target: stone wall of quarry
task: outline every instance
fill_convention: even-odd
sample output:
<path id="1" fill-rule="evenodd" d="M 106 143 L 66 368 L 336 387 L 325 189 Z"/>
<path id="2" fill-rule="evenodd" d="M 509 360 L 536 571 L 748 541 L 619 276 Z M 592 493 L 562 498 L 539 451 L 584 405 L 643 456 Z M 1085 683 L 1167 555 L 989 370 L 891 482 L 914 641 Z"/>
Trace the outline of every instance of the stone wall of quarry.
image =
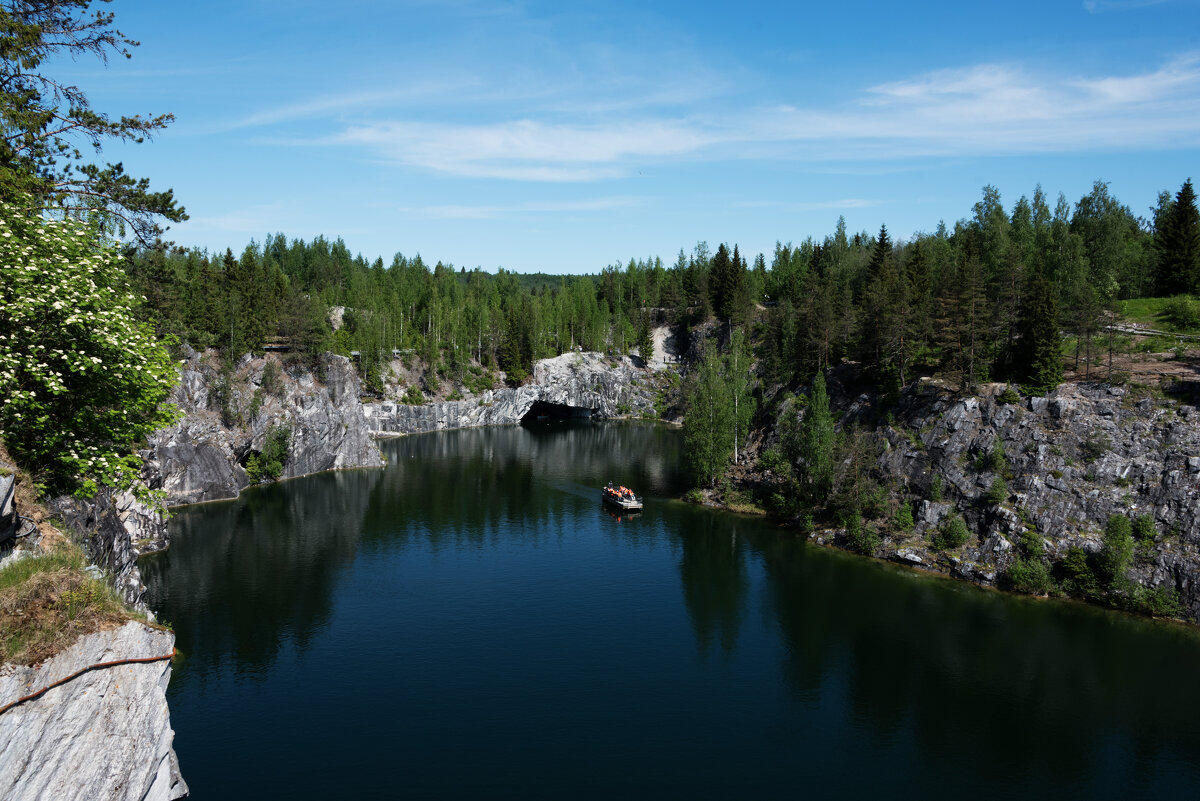
<path id="1" fill-rule="evenodd" d="M 888 531 L 876 556 L 985 584 L 997 584 L 1018 556 L 1017 545 L 1025 532 L 1036 532 L 1051 563 L 1075 546 L 1093 554 L 1101 549 L 1104 528 L 1111 515 L 1150 515 L 1158 532 L 1152 545 L 1139 547 L 1128 577 L 1145 587 L 1177 590 L 1188 618 L 1200 621 L 1200 409 L 1177 400 L 1102 384 L 1064 384 L 1044 397 L 1023 397 L 1017 404 L 1000 401 L 1003 385 L 986 385 L 978 395 L 961 395 L 931 382 L 921 382 L 902 394 L 888 421 L 879 422 L 872 395 L 858 394 L 836 375 L 830 378 L 830 395 L 843 413 L 842 423 L 873 427 L 881 449 L 877 468 L 884 481 L 914 500 L 916 527 L 910 532 Z M 946 514 L 961 513 L 972 535 L 963 547 L 940 552 L 931 545 L 932 534 Z M 989 490 L 1000 473 L 1007 473 L 1008 496 L 998 503 L 989 501 Z M 986 455 L 1002 447 L 1007 467 L 997 472 Z M 820 539 L 841 534 L 817 533 Z"/>
<path id="2" fill-rule="evenodd" d="M 86 635 L 58 654 L 35 666 L 1 665 L 0 674 L 0 797 L 10 801 L 59 800 L 168 801 L 188 794 L 175 753 L 165 693 L 170 677 L 175 635 L 137 622 L 130 622 L 119 628 Z"/>
<path id="3" fill-rule="evenodd" d="M 662 393 L 655 372 L 637 367 L 629 356 L 616 358 L 593 352 L 569 352 L 554 358 L 541 360 L 535 363 L 532 381 L 520 387 L 489 390 L 463 400 L 434 402 L 422 405 L 407 405 L 391 401 L 365 404 L 364 409 L 369 429 L 375 436 L 389 436 L 521 422 L 538 402 L 576 411 L 578 416 L 603 419 L 629 414 L 645 417 L 656 417 L 656 402 L 661 404 Z"/>

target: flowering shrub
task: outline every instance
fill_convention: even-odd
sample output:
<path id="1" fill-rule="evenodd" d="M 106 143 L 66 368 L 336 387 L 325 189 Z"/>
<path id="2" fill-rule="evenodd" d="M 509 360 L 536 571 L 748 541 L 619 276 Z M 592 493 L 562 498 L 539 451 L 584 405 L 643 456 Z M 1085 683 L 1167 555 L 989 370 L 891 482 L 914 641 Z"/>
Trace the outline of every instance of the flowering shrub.
<path id="1" fill-rule="evenodd" d="M 0 433 L 13 456 L 50 492 L 74 491 L 89 496 L 101 484 L 127 490 L 136 478 L 141 464 L 133 448 L 150 432 L 173 421 L 176 411 L 163 403 L 176 378 L 176 369 L 165 345 L 155 339 L 151 326 L 136 320 L 134 310 L 141 300 L 129 293 L 118 255 L 93 225 L 74 220 L 50 220 L 20 212 L 21 203 L 0 203 Z"/>

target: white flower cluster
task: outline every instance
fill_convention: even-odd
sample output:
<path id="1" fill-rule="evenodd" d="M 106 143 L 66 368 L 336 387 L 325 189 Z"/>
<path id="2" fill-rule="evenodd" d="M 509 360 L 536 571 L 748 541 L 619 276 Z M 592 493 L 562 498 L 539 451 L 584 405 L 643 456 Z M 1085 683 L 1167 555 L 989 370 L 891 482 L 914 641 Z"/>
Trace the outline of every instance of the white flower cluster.
<path id="1" fill-rule="evenodd" d="M 76 480 L 94 479 L 107 484 L 125 485 L 136 467 L 129 459 L 134 443 L 171 417 L 162 404 L 177 375 L 164 345 L 156 340 L 152 328 L 136 319 L 137 298 L 130 292 L 116 249 L 105 245 L 98 230 L 80 221 L 30 218 L 12 204 L 0 203 L 0 433 L 16 456 L 54 477 L 72 474 Z"/>

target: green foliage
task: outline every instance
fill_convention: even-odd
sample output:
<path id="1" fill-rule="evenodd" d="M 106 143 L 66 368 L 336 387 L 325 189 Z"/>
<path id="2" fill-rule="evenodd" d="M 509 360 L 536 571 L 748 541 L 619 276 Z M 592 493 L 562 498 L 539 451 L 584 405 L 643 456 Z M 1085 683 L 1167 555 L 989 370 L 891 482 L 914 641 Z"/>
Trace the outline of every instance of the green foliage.
<path id="1" fill-rule="evenodd" d="M 1157 533 L 1154 518 L 1148 514 L 1142 514 L 1133 518 L 1131 525 L 1131 535 L 1139 542 L 1145 544 L 1153 543 Z"/>
<path id="2" fill-rule="evenodd" d="M 1003 404 L 1015 404 L 1020 402 L 1020 397 L 1017 391 L 1009 384 L 997 397 L 997 401 Z"/>
<path id="3" fill-rule="evenodd" d="M 733 423 L 734 419 L 732 399 L 719 355 L 714 349 L 708 349 L 690 374 L 684 388 L 684 458 L 692 481 L 697 485 L 713 485 L 722 474 L 733 453 Z"/>
<path id="4" fill-rule="evenodd" d="M 289 426 L 271 426 L 266 434 L 262 453 L 250 453 L 245 467 L 249 481 L 253 484 L 277 480 L 281 475 L 288 460 L 291 431 Z"/>
<path id="5" fill-rule="evenodd" d="M 476 366 L 472 366 L 463 377 L 462 382 L 465 387 L 474 395 L 479 395 L 486 391 L 491 390 L 495 388 L 495 376 L 488 370 Z"/>
<path id="6" fill-rule="evenodd" d="M 653 331 L 650 316 L 648 312 L 642 312 L 639 316 L 637 334 L 634 345 L 638 352 L 639 357 L 645 362 L 650 362 L 654 357 L 654 348 Z"/>
<path id="7" fill-rule="evenodd" d="M 1161 317 L 1176 331 L 1190 331 L 1200 328 L 1200 301 L 1190 295 L 1185 295 L 1174 296 L 1166 302 L 1162 308 Z"/>
<path id="8" fill-rule="evenodd" d="M 0 431 L 12 455 L 52 492 L 73 491 L 92 482 L 128 489 L 141 470 L 135 448 L 147 434 L 175 419 L 175 410 L 163 403 L 176 378 L 175 364 L 163 343 L 158 342 L 151 327 L 137 319 L 139 300 L 127 290 L 117 249 L 104 243 L 95 227 L 71 220 L 51 221 L 25 215 L 16 204 L 2 203 L 0 207 L 0 309 Z"/>
<path id="9" fill-rule="evenodd" d="M 88 162 L 80 148 L 84 141 L 97 153 L 105 140 L 140 142 L 173 121 L 172 115 L 110 117 L 91 108 L 85 92 L 42 71 L 47 64 L 61 66 L 83 54 L 92 54 L 105 63 L 110 55 L 128 56 L 137 43 L 113 27 L 113 14 L 101 11 L 86 13 L 92 0 L 43 0 L 39 2 L 12 2 L 0 6 L 0 28 L 3 32 L 0 63 L 0 121 L 5 135 L 0 139 L 0 196 L 27 215 L 39 216 L 47 208 L 56 210 L 64 218 L 99 215 L 110 229 L 123 232 L 127 226 L 144 242 L 152 241 L 163 229 L 154 221 L 159 215 L 177 223 L 188 218 L 175 203 L 171 191 L 151 192 L 147 181 L 126 175 L 120 163 L 102 167 Z"/>
<path id="10" fill-rule="evenodd" d="M 1112 585 L 1118 578 L 1122 577 L 1131 564 L 1133 559 L 1134 543 L 1132 536 L 1132 529 L 1129 519 L 1123 515 L 1112 515 L 1106 524 L 1101 551 L 1096 556 L 1096 572 L 1099 579 L 1106 585 Z"/>
<path id="11" fill-rule="evenodd" d="M 846 531 L 847 543 L 852 550 L 865 555 L 874 555 L 881 543 L 881 539 L 877 531 L 872 527 L 865 524 L 861 514 L 856 510 L 847 515 L 843 521 Z"/>
<path id="12" fill-rule="evenodd" d="M 930 501 L 939 502 L 943 500 L 943 483 L 941 475 L 935 473 L 931 481 L 930 494 Z"/>
<path id="13" fill-rule="evenodd" d="M 911 505 L 906 502 L 900 504 L 899 508 L 893 518 L 893 526 L 899 531 L 906 532 L 910 531 L 914 528 L 915 524 Z"/>
<path id="14" fill-rule="evenodd" d="M 800 466 L 799 475 L 806 497 L 812 502 L 823 501 L 831 490 L 833 481 L 833 456 L 835 440 L 834 419 L 830 409 L 825 380 L 821 372 L 814 377 L 804 417 L 791 440 L 785 440 L 785 447 L 790 447 L 792 457 Z"/>
<path id="15" fill-rule="evenodd" d="M 227 427 L 232 427 L 240 423 L 240 416 L 239 411 L 236 407 L 233 389 L 233 378 L 231 368 L 226 364 L 213 382 L 210 395 L 211 399 L 216 401 L 219 408 L 222 424 Z"/>
<path id="16" fill-rule="evenodd" d="M 932 539 L 932 546 L 938 550 L 950 550 L 959 547 L 965 543 L 969 536 L 969 531 L 965 522 L 962 517 L 956 514 L 946 515 Z"/>
<path id="17" fill-rule="evenodd" d="M 1055 586 L 1048 567 L 1042 559 L 1033 557 L 1019 557 L 1008 568 L 1007 576 L 1012 588 L 1018 592 L 1035 595 L 1044 595 L 1049 593 Z"/>
<path id="18" fill-rule="evenodd" d="M 1042 394 L 1054 388 L 1063 380 L 1062 342 L 1053 286 L 1038 272 L 1028 281 L 1023 295 L 1018 339 L 1015 346 L 1015 358 L 1019 379 L 1026 392 Z"/>
<path id="19" fill-rule="evenodd" d="M 426 401 L 424 395 L 418 387 L 414 385 L 410 385 L 400 400 L 401 403 L 407 405 L 423 405 Z"/>
<path id="20" fill-rule="evenodd" d="M 264 366 L 260 382 L 261 390 L 268 395 L 280 397 L 283 390 L 282 371 L 278 363 L 273 360 L 268 360 Z"/>
<path id="21" fill-rule="evenodd" d="M 1183 606 L 1178 591 L 1174 588 L 1165 587 L 1147 588 L 1137 584 L 1130 583 L 1127 589 L 1126 601 L 1128 610 L 1149 616 L 1177 618 L 1183 616 Z"/>
<path id="22" fill-rule="evenodd" d="M 861 508 L 863 516 L 867 519 L 871 520 L 875 520 L 883 516 L 887 508 L 888 495 L 886 489 L 881 486 L 877 486 L 871 491 L 863 495 Z"/>
<path id="23" fill-rule="evenodd" d="M 1090 560 L 1086 551 L 1077 546 L 1069 548 L 1063 559 L 1058 563 L 1057 568 L 1061 576 L 1061 586 L 1067 594 L 1094 601 L 1099 600 L 1102 596 L 1102 590 L 1100 582 L 1094 571 Z"/>
<path id="24" fill-rule="evenodd" d="M 1025 529 L 1020 536 L 1020 547 L 1027 556 L 1040 559 L 1043 555 L 1044 551 L 1044 546 L 1042 538 L 1034 529 Z"/>
<path id="25" fill-rule="evenodd" d="M 991 449 L 979 455 L 975 462 L 975 469 L 984 472 L 994 472 L 1003 477 L 1012 478 L 1012 472 L 1003 443 L 999 436 L 996 436 Z"/>
<path id="26" fill-rule="evenodd" d="M 997 505 L 1002 503 L 1008 499 L 1009 495 L 1009 489 L 1006 483 L 1002 477 L 998 475 L 993 480 L 984 497 L 987 502 L 992 505 Z"/>
<path id="27" fill-rule="evenodd" d="M 1158 257 L 1156 287 L 1162 295 L 1172 295 L 1197 291 L 1200 280 L 1200 212 L 1197 208 L 1195 193 L 1190 178 L 1184 183 L 1172 201 L 1162 202 L 1155 216 L 1155 247 Z"/>
<path id="28" fill-rule="evenodd" d="M 1111 440 L 1106 434 L 1098 433 L 1089 436 L 1081 444 L 1081 455 L 1085 463 L 1089 463 L 1098 459 L 1110 450 L 1112 446 Z"/>

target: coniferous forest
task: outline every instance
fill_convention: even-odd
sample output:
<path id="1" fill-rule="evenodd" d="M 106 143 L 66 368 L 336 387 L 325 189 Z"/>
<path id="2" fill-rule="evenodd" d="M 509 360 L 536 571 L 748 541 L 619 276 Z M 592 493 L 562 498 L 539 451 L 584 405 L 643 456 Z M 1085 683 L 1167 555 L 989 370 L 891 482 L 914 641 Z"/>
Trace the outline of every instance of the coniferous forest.
<path id="1" fill-rule="evenodd" d="M 897 388 L 921 373 L 950 375 L 964 387 L 983 380 L 1009 380 L 1031 390 L 1046 390 L 1061 380 L 1064 364 L 1089 364 L 1120 300 L 1152 296 L 1181 296 L 1172 313 L 1186 318 L 1200 279 L 1200 221 L 1190 178 L 1173 194 L 1164 190 L 1147 216 L 1137 216 L 1100 182 L 1073 205 L 1061 194 L 1052 205 L 1040 188 L 1006 208 L 994 187 L 986 187 L 968 217 L 900 241 L 889 231 L 847 233 L 843 220 L 824 239 L 782 244 L 749 262 L 736 246 L 698 244 L 668 266 L 658 257 L 633 259 L 581 277 L 472 270 L 397 254 L 389 264 L 353 254 L 342 240 L 289 240 L 278 234 L 218 256 L 197 250 L 144 248 L 130 254 L 129 272 L 158 330 L 192 344 L 238 354 L 283 341 L 302 354 L 358 351 L 366 385 L 379 387 L 379 371 L 394 349 L 416 353 L 429 368 L 457 376 L 469 365 L 501 369 L 518 383 L 536 360 L 577 348 L 630 354 L 648 346 L 648 328 L 666 321 L 686 330 L 714 318 L 748 336 L 768 386 L 808 380 L 819 370 L 849 359 L 864 365 L 882 385 Z M 343 324 L 336 333 L 327 321 L 330 307 L 344 307 Z M 1072 348 L 1062 353 L 1064 335 Z"/>

